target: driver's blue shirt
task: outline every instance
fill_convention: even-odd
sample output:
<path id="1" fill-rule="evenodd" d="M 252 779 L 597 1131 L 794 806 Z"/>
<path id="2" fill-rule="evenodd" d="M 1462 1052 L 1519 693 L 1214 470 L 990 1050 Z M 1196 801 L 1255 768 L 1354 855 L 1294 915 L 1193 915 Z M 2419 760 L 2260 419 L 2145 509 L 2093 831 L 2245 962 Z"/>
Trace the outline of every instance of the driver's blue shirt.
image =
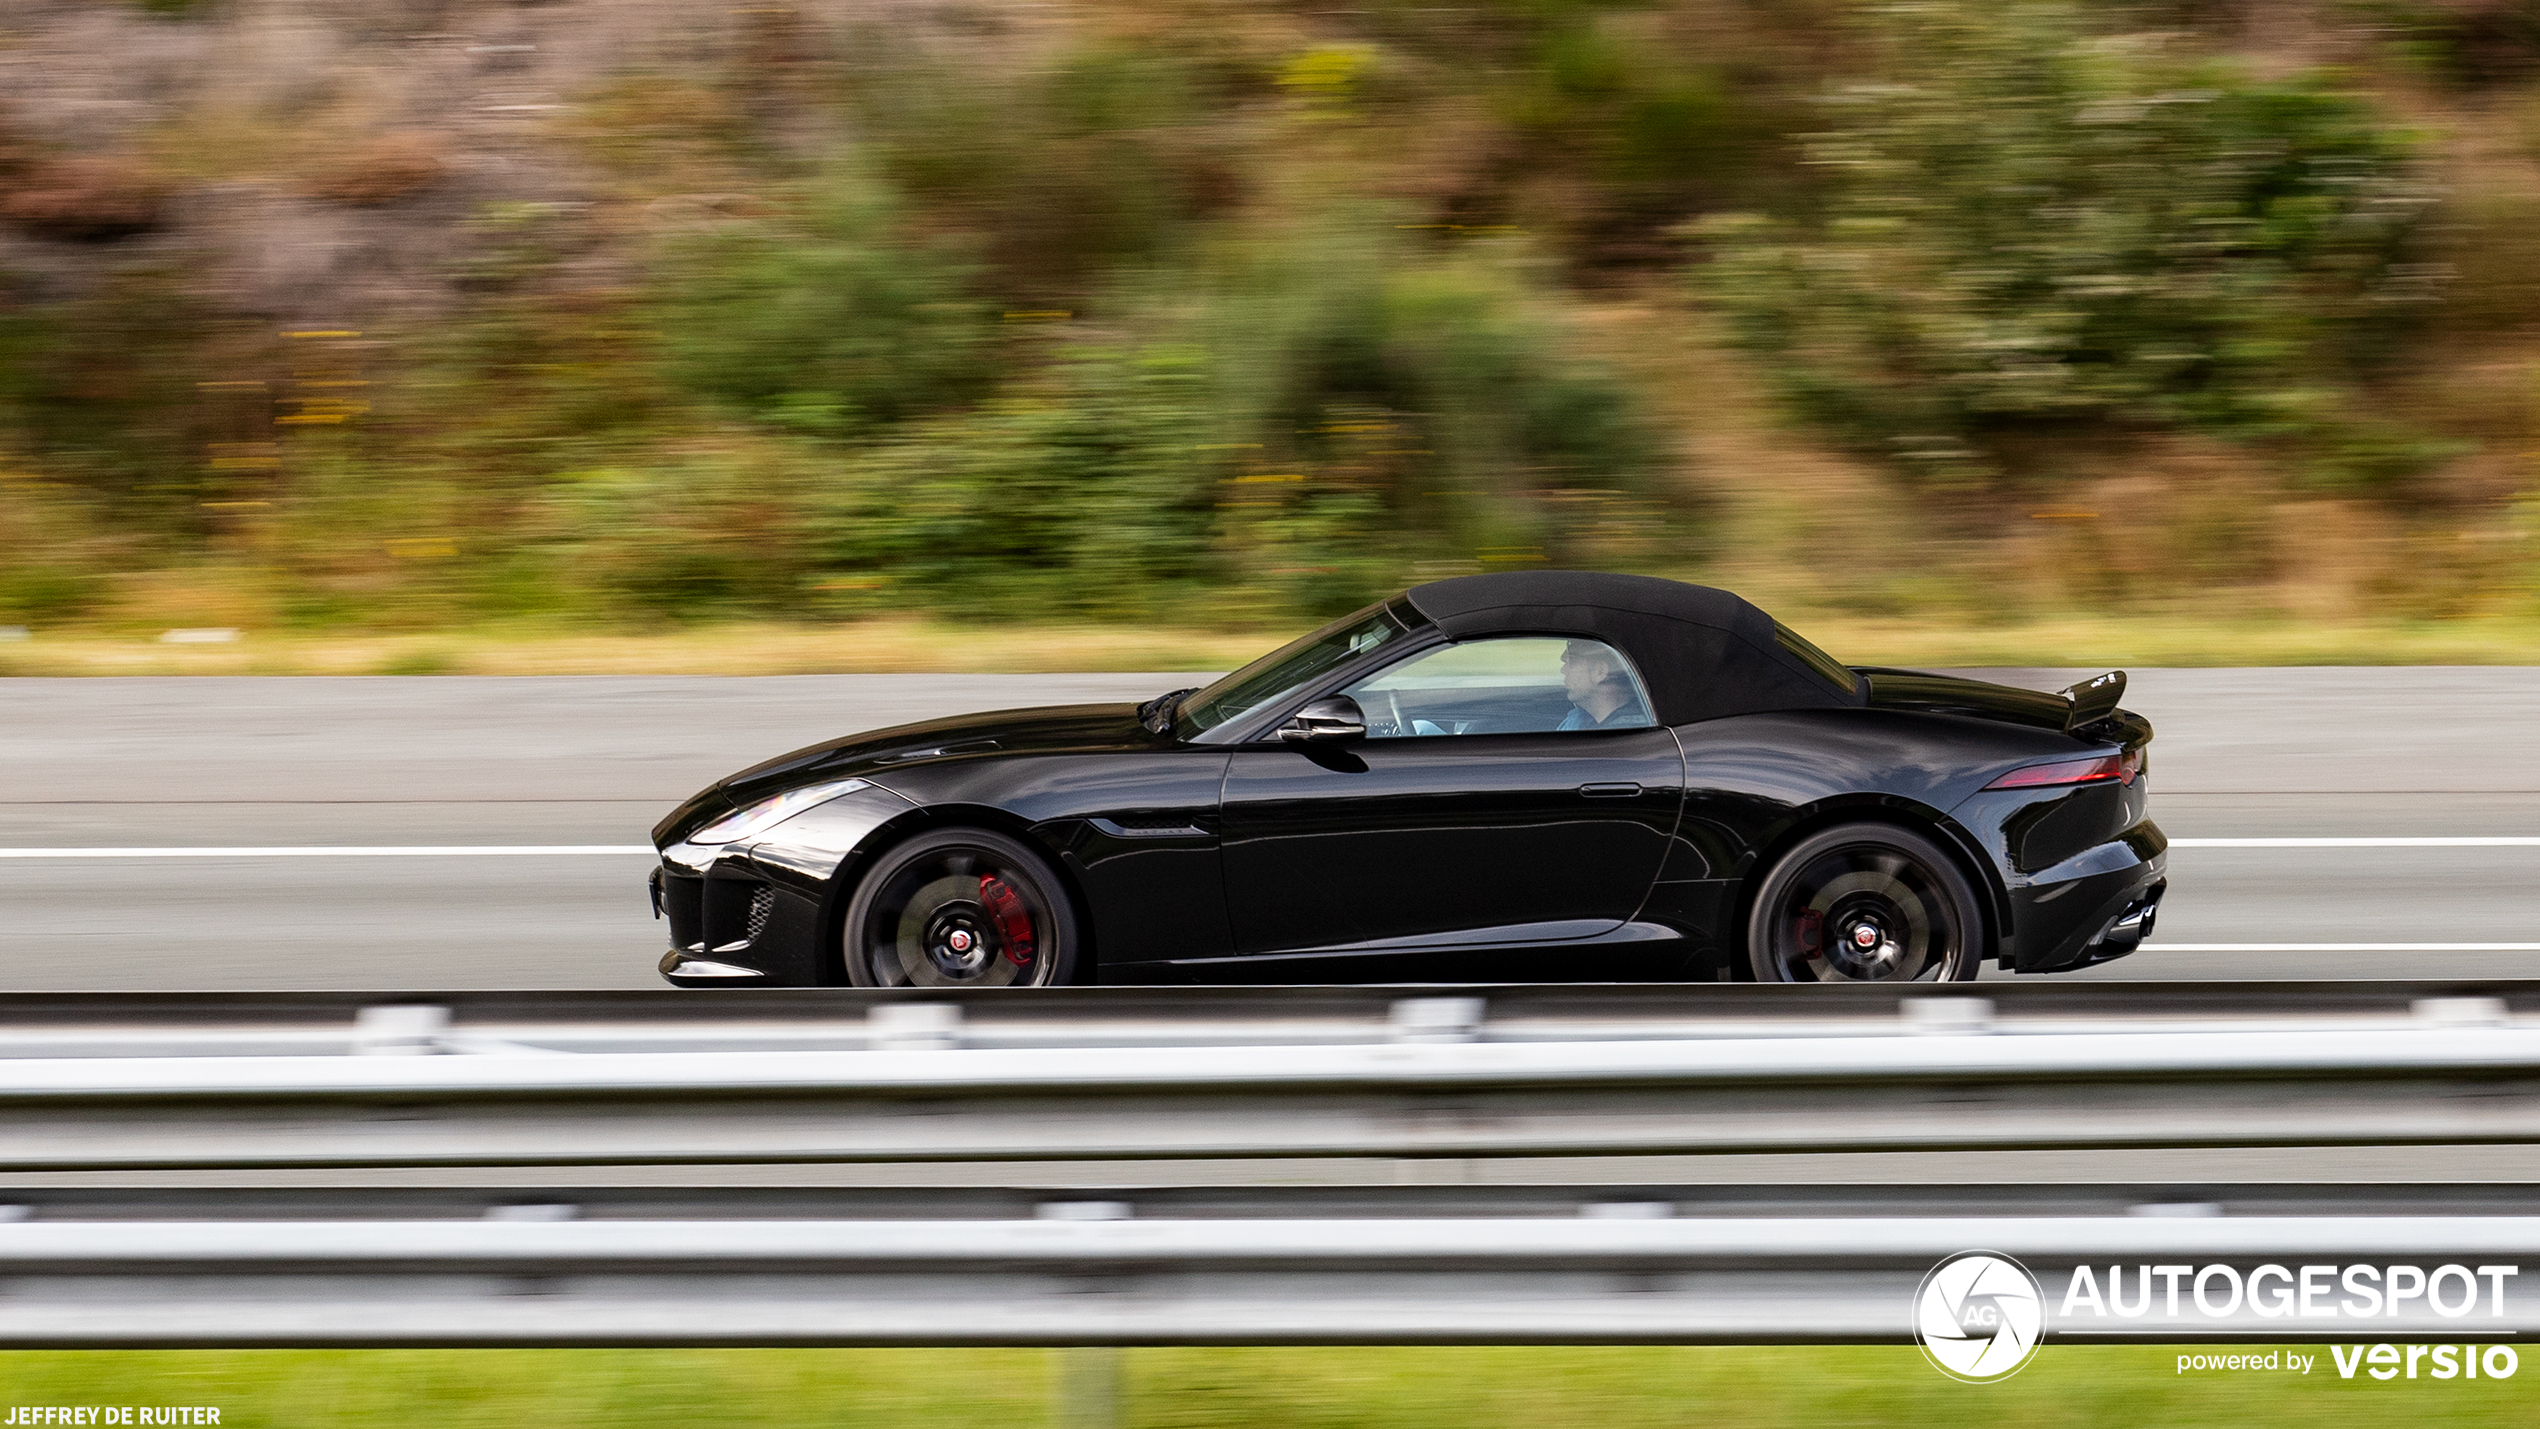
<path id="1" fill-rule="evenodd" d="M 1629 699 L 1614 710 L 1602 721 L 1591 718 L 1583 708 L 1574 705 L 1556 727 L 1556 732 L 1608 728 L 1622 728 L 1645 727 L 1651 724 L 1638 699 Z"/>

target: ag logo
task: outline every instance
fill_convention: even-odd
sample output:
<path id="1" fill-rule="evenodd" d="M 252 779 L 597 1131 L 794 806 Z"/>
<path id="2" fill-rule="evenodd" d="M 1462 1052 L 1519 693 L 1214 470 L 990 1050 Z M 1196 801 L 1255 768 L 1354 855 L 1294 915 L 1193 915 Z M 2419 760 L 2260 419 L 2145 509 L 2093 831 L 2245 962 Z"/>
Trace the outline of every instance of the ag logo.
<path id="1" fill-rule="evenodd" d="M 2034 1276 L 2016 1260 L 1988 1252 L 1965 1252 L 1945 1260 L 1924 1279 L 1915 1299 L 1916 1335 L 1926 1354 L 1943 1373 L 1966 1382 L 1986 1382 L 2006 1377 L 2021 1368 L 2034 1353 L 2043 1326 L 2042 1292 Z"/>

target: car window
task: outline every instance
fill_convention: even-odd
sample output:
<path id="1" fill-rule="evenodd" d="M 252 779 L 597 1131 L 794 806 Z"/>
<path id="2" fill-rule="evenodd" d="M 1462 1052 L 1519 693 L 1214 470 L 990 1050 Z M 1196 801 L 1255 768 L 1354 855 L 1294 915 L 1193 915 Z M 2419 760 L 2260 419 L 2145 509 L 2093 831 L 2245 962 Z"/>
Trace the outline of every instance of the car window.
<path id="1" fill-rule="evenodd" d="M 1631 664 L 1612 646 L 1593 640 L 1538 637 L 1507 637 L 1459 643 L 1408 658 L 1342 691 L 1359 703 L 1370 739 L 1597 730 L 1652 726 L 1646 695 Z"/>
<path id="2" fill-rule="evenodd" d="M 1331 623 L 1259 659 L 1185 699 L 1178 706 L 1177 719 L 1183 739 L 1243 717 L 1273 703 L 1343 661 L 1389 643 L 1406 633 L 1406 627 L 1383 602 Z"/>

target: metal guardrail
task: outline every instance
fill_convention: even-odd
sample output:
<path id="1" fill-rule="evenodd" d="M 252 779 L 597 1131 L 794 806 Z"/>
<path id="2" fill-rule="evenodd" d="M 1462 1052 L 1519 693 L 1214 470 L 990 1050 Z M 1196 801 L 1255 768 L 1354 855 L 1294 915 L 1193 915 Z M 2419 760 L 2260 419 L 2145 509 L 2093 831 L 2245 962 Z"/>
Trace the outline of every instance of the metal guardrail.
<path id="1" fill-rule="evenodd" d="M 1088 990 L 1056 998 L 468 999 L 377 1006 L 359 998 L 238 1000 L 226 1008 L 100 998 L 0 1001 L 0 1171 L 172 1169 L 248 1178 L 279 1169 L 927 1161 L 1063 1161 L 1264 1158 L 2540 1142 L 2540 997 L 2518 986 L 2126 991 L 2088 998 L 1731 990 Z M 2540 1198 L 2528 1187 L 1595 1186 L 1117 1186 L 1063 1200 L 1022 1188 L 0 1189 L 0 1345 L 261 1345 L 1887 1342 L 1911 1336 L 1913 1297 L 1937 1261 L 1973 1249 L 2018 1256 L 2038 1278 L 2050 1340 L 2500 1340 L 2540 1333 Z M 2396 1313 L 2348 1314 L 2353 1266 L 2406 1293 Z"/>
<path id="2" fill-rule="evenodd" d="M 1826 1218 L 1959 1216 L 1972 1208 L 2014 1217 L 2341 1217 L 2407 1215 L 2457 1217 L 2540 1215 L 2540 1186 L 2529 1182 L 1912 1182 L 1904 1183 L 1607 1181 L 1306 1183 L 1264 1180 L 1203 1185 L 1153 1178 L 1171 1169 L 1150 1166 L 1066 1189 L 1014 1183 L 935 1185 L 545 1184 L 93 1185 L 0 1187 L 0 1221 L 468 1221 L 477 1219 L 983 1221 L 1076 1217 L 1150 1220 L 1663 1217 L 1777 1217 L 1800 1205 Z"/>
<path id="3" fill-rule="evenodd" d="M 57 1222 L 0 1223 L 0 1343 L 14 1346 L 546 1344 L 1075 1344 L 1433 1342 L 1895 1342 L 1911 1337 L 1916 1287 L 1940 1260 L 1977 1248 L 2019 1258 L 2037 1276 L 2048 1339 L 2497 1340 L 2540 1331 L 2540 1288 L 2520 1285 L 2520 1263 L 2540 1256 L 2540 1216 L 1987 1216 L 1188 1219 L 1120 1219 L 1108 1211 L 1020 1220 L 617 1220 Z M 2362 1263 L 2392 1287 L 2421 1282 L 2394 1313 L 2364 1313 L 2306 1293 L 2305 1281 Z M 2071 1291 L 2085 1265 L 2094 1285 L 2133 1279 L 2133 1314 L 2075 1304 Z M 2163 1305 L 2149 1275 L 2173 1267 L 2210 1297 Z M 2217 1312 L 2209 1266 L 2230 1271 L 2231 1303 Z"/>
<path id="4" fill-rule="evenodd" d="M 1800 1203 L 1827 1217 L 1958 1215 L 1975 1206 L 2013 1216 L 2226 1216 L 2540 1215 L 2540 1183 L 2525 1181 L 1964 1180 L 1885 1183 L 1823 1181 L 1508 1180 L 1247 1181 L 1204 1183 L 1173 1178 L 1171 1167 L 1148 1165 L 1093 1182 L 1058 1187 L 1019 1179 L 949 1184 L 755 1184 L 701 1179 L 634 1185 L 602 1176 L 521 1186 L 492 1177 L 441 1184 L 316 1182 L 301 1184 L 0 1184 L 0 1224 L 21 1220 L 439 1220 L 545 1216 L 586 1220 L 1019 1219 L 1077 1214 L 1052 1207 L 1111 1205 L 1138 1219 L 1564 1217 L 1586 1215 L 1777 1216 Z"/>
<path id="5" fill-rule="evenodd" d="M 797 990 L 381 993 L 15 994 L 0 997 L 0 1059 L 45 1056 L 318 1055 L 389 1051 L 702 1051 L 1350 1044 L 1391 1041 L 1594 1041 L 1901 1033 L 1977 1025 L 1999 1033 L 2106 1030 L 2387 1026 L 2417 1020 L 2419 1007 L 2449 1019 L 2540 1018 L 2540 981 L 2281 983 L 1987 983 L 1970 989 L 1727 985 L 1407 987 L 1119 987 L 1018 990 Z"/>
<path id="6" fill-rule="evenodd" d="M 35 1057 L 0 1060 L 0 1169 L 688 1164 L 1211 1157 L 1430 1156 L 2540 1142 L 2540 1025 L 2513 1022 L 2496 1004 L 2449 1002 L 2414 1020 L 2266 1031 L 2245 1021 L 2190 1030 L 1988 1032 L 1978 1003 L 1905 1023 L 1938 1031 L 1557 1041 L 1405 1040 L 1348 1044 L 549 1054 L 515 1049 L 468 1056 Z"/>

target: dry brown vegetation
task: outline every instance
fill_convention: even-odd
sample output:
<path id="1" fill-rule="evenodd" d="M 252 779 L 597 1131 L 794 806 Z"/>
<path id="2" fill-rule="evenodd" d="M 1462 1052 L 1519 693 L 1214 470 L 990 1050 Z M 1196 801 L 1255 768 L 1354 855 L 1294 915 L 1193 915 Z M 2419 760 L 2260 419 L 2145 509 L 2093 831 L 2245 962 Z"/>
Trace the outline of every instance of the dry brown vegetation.
<path id="1" fill-rule="evenodd" d="M 448 170 L 429 136 L 414 134 L 390 134 L 363 143 L 319 169 L 308 189 L 315 196 L 359 207 L 375 207 L 396 202 L 428 188 L 446 176 Z"/>
<path id="2" fill-rule="evenodd" d="M 190 6 L 36 4 L 0 33 L 17 87 L 0 140 L 0 624 L 36 628 L 0 660 L 72 668 L 117 648 L 144 662 L 348 662 L 888 668 L 908 620 L 1143 623 L 1174 649 L 1220 650 L 1193 630 L 1287 624 L 1421 575 L 1549 561 L 1624 566 L 1728 584 L 1893 658 L 2091 659 L 2085 640 L 2185 658 L 2531 658 L 2522 623 L 2540 618 L 2540 41 L 2509 3 L 2099 7 L 2089 23 L 2150 34 L 2248 85 L 2317 83 L 2386 136 L 2423 208 L 2365 339 L 2234 389 L 2225 416 L 1976 419 L 1945 479 L 1790 395 L 1791 356 L 1759 348 L 1716 281 L 1734 214 L 1773 215 L 1799 235 L 1841 192 L 1802 139 L 1831 123 L 1824 99 L 1886 64 L 1869 7 L 1714 0 L 1498 8 L 814 3 L 705 12 L 665 1 L 437 4 L 402 17 L 286 0 Z M 638 648 L 564 630 L 648 628 L 666 619 L 752 622 L 751 635 Z M 133 647 L 162 628 L 220 625 L 252 638 L 204 651 Z M 1134 655 L 1067 637 L 1071 660 Z M 966 639 L 977 662 L 1038 658 Z"/>
<path id="3" fill-rule="evenodd" d="M 131 159 L 106 156 L 46 157 L 25 163 L 12 178 L 5 198 L 0 200 L 0 217 L 39 237 L 77 242 L 117 239 L 150 232 L 162 225 L 168 186 Z"/>

